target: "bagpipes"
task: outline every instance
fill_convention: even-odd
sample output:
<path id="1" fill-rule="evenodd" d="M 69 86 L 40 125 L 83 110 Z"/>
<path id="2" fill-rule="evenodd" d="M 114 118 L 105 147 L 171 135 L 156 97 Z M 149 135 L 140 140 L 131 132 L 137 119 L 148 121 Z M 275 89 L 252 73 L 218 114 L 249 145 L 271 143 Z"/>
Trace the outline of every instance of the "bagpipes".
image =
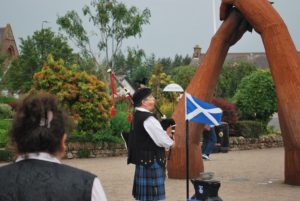
<path id="1" fill-rule="evenodd" d="M 131 91 L 132 91 L 130 94 L 130 90 L 127 89 L 124 85 L 116 76 L 114 72 L 110 69 L 109 68 L 107 72 L 111 75 L 109 76 L 111 91 L 111 96 L 112 102 L 111 115 L 113 116 L 116 114 L 114 101 L 115 103 L 115 98 L 121 99 L 125 99 L 129 102 L 128 118 L 127 118 L 130 123 L 132 119 L 131 109 L 133 106 L 132 94 L 134 93 L 134 89 L 132 87 Z M 162 128 L 166 131 L 170 126 L 171 128 L 171 135 L 170 137 L 173 141 L 175 133 L 176 129 L 176 124 L 173 118 L 166 118 L 166 117 L 159 109 L 155 104 L 155 110 L 161 115 L 161 119 L 160 124 L 161 122 Z M 126 148 L 128 149 L 129 145 L 129 136 L 132 131 L 132 124 L 131 126 L 131 130 L 130 132 L 123 132 L 121 133 L 121 137 L 122 137 L 125 143 Z M 120 87 L 125 91 L 125 96 L 121 96 L 117 93 L 115 85 L 116 81 Z M 171 148 L 169 151 L 168 160 L 170 159 L 171 153 Z"/>

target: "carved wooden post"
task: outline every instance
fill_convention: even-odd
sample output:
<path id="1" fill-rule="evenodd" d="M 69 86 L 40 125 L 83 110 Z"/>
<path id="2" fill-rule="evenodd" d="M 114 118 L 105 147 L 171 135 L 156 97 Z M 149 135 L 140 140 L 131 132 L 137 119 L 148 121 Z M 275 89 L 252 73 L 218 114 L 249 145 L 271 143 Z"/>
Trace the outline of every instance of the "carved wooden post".
<path id="1" fill-rule="evenodd" d="M 224 61 L 230 46 L 236 42 L 243 34 L 246 31 L 247 23 L 239 12 L 238 13 L 235 9 L 223 23 L 215 35 L 212 39 L 210 46 L 197 71 L 187 88 L 187 92 L 200 99 L 205 101 L 209 101 L 213 94 L 214 89 Z M 171 160 L 169 160 L 167 165 L 168 171 L 168 176 L 171 178 L 178 178 L 182 179 L 186 177 L 185 164 L 185 118 L 184 97 L 182 97 L 175 109 L 173 116 L 176 122 L 176 146 L 172 151 Z M 202 125 L 195 123 L 190 123 L 190 156 L 189 154 L 190 162 L 190 177 L 195 178 L 204 170 L 201 156 L 200 141 L 200 136 L 202 132 Z"/>
<path id="2" fill-rule="evenodd" d="M 261 35 L 272 74 L 275 84 L 278 102 L 279 119 L 284 142 L 285 152 L 285 183 L 295 185 L 300 185 L 300 76 L 300 60 L 293 42 L 286 26 L 279 14 L 275 10 L 267 0 L 223 0 L 223 5 L 229 6 L 233 4 L 238 9 L 242 12 L 244 16 L 257 32 Z"/>

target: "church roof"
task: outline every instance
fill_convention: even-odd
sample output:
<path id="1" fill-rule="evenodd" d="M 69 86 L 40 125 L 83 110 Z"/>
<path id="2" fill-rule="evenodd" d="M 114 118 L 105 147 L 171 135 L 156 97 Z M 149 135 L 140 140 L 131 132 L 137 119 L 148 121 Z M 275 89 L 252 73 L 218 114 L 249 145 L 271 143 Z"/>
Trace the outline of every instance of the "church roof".
<path id="1" fill-rule="evenodd" d="M 269 64 L 265 52 L 245 52 L 243 53 L 228 53 L 226 57 L 225 62 L 234 62 L 245 61 L 253 64 L 261 68 L 269 68 Z M 201 53 L 198 58 L 192 58 L 190 65 L 197 67 L 205 55 L 204 53 Z M 300 53 L 298 50 L 298 54 L 300 55 Z"/>
<path id="2" fill-rule="evenodd" d="M 246 61 L 255 65 L 262 68 L 266 68 L 269 67 L 269 62 L 268 64 L 267 58 L 265 52 L 246 52 L 244 53 L 228 53 L 226 59 L 226 61 L 230 62 L 239 61 Z"/>

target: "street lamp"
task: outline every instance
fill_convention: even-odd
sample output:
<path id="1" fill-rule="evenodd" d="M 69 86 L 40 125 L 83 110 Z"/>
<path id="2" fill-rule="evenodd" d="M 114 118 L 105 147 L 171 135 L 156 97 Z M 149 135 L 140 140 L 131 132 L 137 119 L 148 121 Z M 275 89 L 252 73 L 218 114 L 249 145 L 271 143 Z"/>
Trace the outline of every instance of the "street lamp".
<path id="1" fill-rule="evenodd" d="M 45 20 L 43 21 L 42 22 L 42 31 L 43 29 L 44 22 L 45 24 L 50 23 L 49 21 Z"/>
<path id="2" fill-rule="evenodd" d="M 44 30 L 44 26 L 43 28 L 44 22 L 46 24 L 50 22 L 46 20 L 45 20 L 43 21 L 42 22 L 42 28 L 41 32 L 42 36 L 41 47 L 41 58 L 43 58 L 44 52 L 44 39 L 45 35 Z"/>

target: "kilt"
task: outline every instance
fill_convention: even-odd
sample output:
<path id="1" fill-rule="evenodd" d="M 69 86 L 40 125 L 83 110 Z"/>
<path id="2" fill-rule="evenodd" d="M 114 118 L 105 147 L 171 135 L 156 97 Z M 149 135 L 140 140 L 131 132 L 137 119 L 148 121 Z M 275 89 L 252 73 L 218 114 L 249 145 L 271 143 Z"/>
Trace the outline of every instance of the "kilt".
<path id="1" fill-rule="evenodd" d="M 141 165 L 136 165 L 132 195 L 136 200 L 145 201 L 151 201 L 164 200 L 165 198 L 165 187 L 164 183 L 165 179 L 165 168 L 160 166 L 155 160 L 154 163 L 149 167 L 145 167 Z"/>

